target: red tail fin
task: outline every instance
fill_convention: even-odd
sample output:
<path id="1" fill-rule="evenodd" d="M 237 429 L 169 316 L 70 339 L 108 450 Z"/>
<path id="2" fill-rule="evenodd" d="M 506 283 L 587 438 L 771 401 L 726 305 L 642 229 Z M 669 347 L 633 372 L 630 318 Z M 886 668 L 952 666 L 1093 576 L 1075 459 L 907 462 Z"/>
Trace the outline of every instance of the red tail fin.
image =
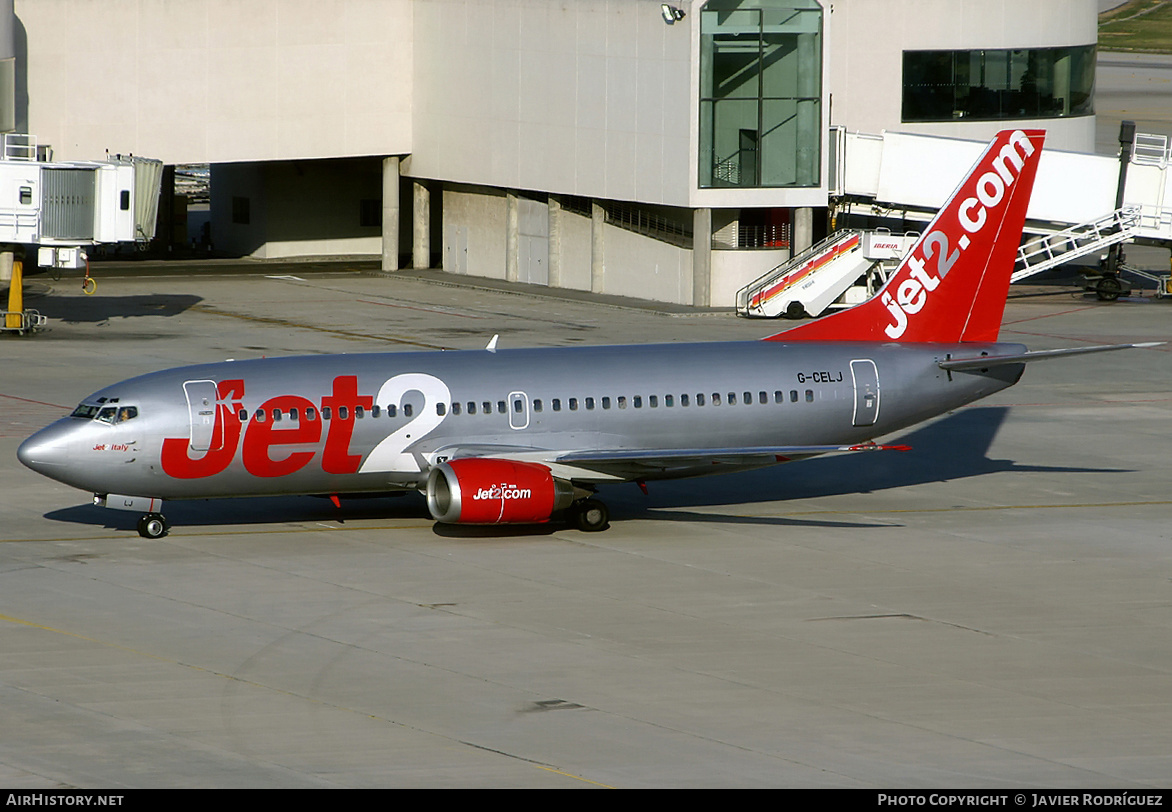
<path id="1" fill-rule="evenodd" d="M 778 341 L 989 342 L 996 340 L 1045 134 L 1042 130 L 999 132 L 881 291 L 868 302 L 770 337 Z"/>

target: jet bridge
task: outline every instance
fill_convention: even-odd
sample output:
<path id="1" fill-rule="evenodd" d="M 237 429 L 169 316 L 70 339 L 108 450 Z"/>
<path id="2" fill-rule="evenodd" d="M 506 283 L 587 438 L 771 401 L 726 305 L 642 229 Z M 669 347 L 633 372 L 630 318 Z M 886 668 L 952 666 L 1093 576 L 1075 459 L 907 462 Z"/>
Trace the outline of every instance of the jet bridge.
<path id="1" fill-rule="evenodd" d="M 1122 156 L 1127 160 L 1122 183 L 1119 157 L 1048 150 L 1042 155 L 1028 211 L 1025 236 L 1011 281 L 1017 282 L 1081 257 L 1101 254 L 1117 244 L 1141 240 L 1172 245 L 1172 143 L 1168 136 L 1136 133 Z M 834 128 L 830 136 L 834 142 L 831 191 L 839 217 L 855 214 L 927 223 L 952 193 L 956 180 L 979 158 L 984 142 L 893 132 L 869 134 Z M 872 295 L 885 278 L 883 262 L 894 264 L 912 244 L 904 241 L 898 257 L 869 256 L 864 249 L 867 231 L 843 230 L 757 279 L 738 293 L 737 308 L 740 315 L 762 317 L 818 315 L 829 308 L 849 306 Z M 1156 283 L 1158 296 L 1172 296 L 1172 279 L 1166 274 L 1155 274 L 1123 265 L 1118 269 Z M 1104 300 L 1118 297 L 1124 286 L 1114 275 L 1097 276 L 1094 288 Z"/>
<path id="2" fill-rule="evenodd" d="M 1025 236 L 1012 279 L 1015 283 L 1080 257 L 1102 254 L 1113 246 L 1139 240 L 1172 246 L 1172 143 L 1166 134 L 1129 133 L 1118 156 L 1078 153 L 1046 149 L 1042 155 L 1024 230 Z M 831 135 L 836 147 L 831 189 L 839 215 L 859 214 L 928 222 L 952 191 L 956 180 L 978 158 L 984 143 L 933 136 L 890 132 L 867 134 L 835 128 Z M 1172 294 L 1168 275 L 1147 273 L 1125 266 L 1121 269 L 1156 282 L 1161 295 Z M 1108 293 L 1118 294 L 1119 281 L 1107 276 Z"/>
<path id="3" fill-rule="evenodd" d="M 38 145 L 34 137 L 21 134 L 6 134 L 0 137 L 0 283 L 9 282 L 8 306 L 0 323 L 0 330 L 20 333 L 31 332 L 44 324 L 43 316 L 22 308 L 21 285 L 21 260 L 12 260 L 21 248 L 26 252 L 24 261 L 55 268 L 87 268 L 86 247 L 102 244 L 149 241 L 154 236 L 163 162 L 132 156 L 111 155 L 102 161 L 52 162 L 51 149 Z"/>

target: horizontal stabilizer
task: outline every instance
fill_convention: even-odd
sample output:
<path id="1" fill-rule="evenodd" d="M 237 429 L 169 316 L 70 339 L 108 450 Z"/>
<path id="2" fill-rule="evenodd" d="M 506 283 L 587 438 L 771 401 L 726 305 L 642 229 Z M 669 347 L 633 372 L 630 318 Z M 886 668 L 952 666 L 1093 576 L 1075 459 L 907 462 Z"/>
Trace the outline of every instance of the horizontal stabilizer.
<path id="1" fill-rule="evenodd" d="M 1142 348 L 1158 346 L 1166 342 L 1146 342 L 1141 343 L 1106 345 L 1026 352 L 1018 354 L 1001 356 L 984 356 L 972 358 L 946 359 L 938 362 L 938 366 L 946 370 L 963 370 L 982 369 L 998 366 L 1023 363 L 1038 360 L 1134 348 Z"/>

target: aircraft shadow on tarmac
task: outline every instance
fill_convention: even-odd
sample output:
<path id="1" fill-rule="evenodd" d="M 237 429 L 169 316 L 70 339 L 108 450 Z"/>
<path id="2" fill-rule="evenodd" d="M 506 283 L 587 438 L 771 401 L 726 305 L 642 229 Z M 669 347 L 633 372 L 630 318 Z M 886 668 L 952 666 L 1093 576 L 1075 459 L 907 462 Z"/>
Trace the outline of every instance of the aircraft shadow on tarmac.
<path id="1" fill-rule="evenodd" d="M 644 497 L 633 484 L 607 489 L 600 494 L 610 508 L 613 520 L 688 521 L 852 528 L 891 526 L 883 524 L 777 517 L 733 516 L 674 508 L 787 501 L 885 490 L 1005 472 L 1122 473 L 1121 469 L 1028 465 L 987 457 L 993 441 L 1009 411 L 1008 407 L 980 407 L 961 410 L 900 437 L 897 442 L 913 446 L 910 452 L 869 452 L 821 457 L 789 465 L 706 478 L 648 483 L 649 495 Z M 426 507 L 417 494 L 398 497 L 343 498 L 341 510 L 324 498 L 291 496 L 166 502 L 165 513 L 175 528 L 298 522 L 344 523 L 348 520 L 413 520 L 427 517 Z M 45 519 L 129 530 L 134 528 L 139 514 L 81 505 L 48 512 Z M 548 535 L 563 526 L 559 523 L 534 526 L 468 526 L 434 525 L 436 535 L 458 538 L 492 538 Z"/>
<path id="2" fill-rule="evenodd" d="M 35 306 L 38 312 L 52 320 L 68 323 L 97 323 L 116 318 L 142 317 L 146 316 L 169 317 L 178 315 L 203 301 L 202 297 L 190 294 L 151 294 L 120 296 L 84 295 L 61 295 L 56 293 L 25 302 Z"/>
<path id="3" fill-rule="evenodd" d="M 978 407 L 960 410 L 890 442 L 912 446 L 909 452 L 865 452 L 818 457 L 800 462 L 713 478 L 682 480 L 671 483 L 648 483 L 649 496 L 625 489 L 606 496 L 613 515 L 675 521 L 706 521 L 727 523 L 830 524 L 804 521 L 795 518 L 741 517 L 673 509 L 695 505 L 711 506 L 790 501 L 856 493 L 865 493 L 1006 472 L 1098 473 L 1124 473 L 1119 469 L 1018 464 L 1011 460 L 989 458 L 988 452 L 1009 411 L 1009 407 Z M 851 523 L 830 526 L 859 526 Z"/>

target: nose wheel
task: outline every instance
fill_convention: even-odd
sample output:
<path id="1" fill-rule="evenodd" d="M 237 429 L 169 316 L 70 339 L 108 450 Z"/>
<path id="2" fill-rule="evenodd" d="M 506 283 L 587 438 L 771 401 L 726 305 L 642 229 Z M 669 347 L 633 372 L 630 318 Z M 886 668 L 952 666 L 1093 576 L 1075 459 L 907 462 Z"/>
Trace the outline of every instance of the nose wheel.
<path id="1" fill-rule="evenodd" d="M 157 539 L 167 535 L 169 528 L 169 524 L 163 515 L 158 513 L 148 513 L 140 518 L 137 525 L 137 529 L 140 536 L 149 539 Z"/>

